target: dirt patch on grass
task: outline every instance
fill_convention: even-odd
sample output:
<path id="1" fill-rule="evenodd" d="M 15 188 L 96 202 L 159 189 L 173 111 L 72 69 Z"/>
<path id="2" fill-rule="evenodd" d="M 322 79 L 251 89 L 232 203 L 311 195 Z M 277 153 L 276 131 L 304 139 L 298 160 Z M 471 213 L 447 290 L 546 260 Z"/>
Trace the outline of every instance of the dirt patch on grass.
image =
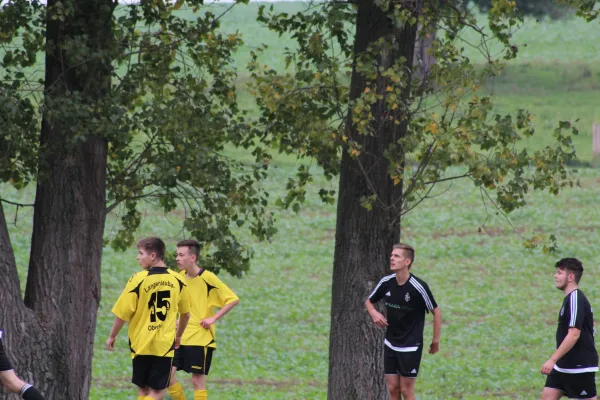
<path id="1" fill-rule="evenodd" d="M 109 377 L 99 380 L 95 378 L 92 382 L 92 386 L 110 389 L 123 388 L 127 388 L 132 385 L 131 380 L 131 375 L 122 375 L 124 376 Z"/>
<path id="2" fill-rule="evenodd" d="M 283 389 L 288 388 L 292 388 L 298 386 L 307 386 L 326 389 L 327 385 L 326 382 L 314 381 L 286 380 L 255 379 L 253 380 L 231 379 L 211 379 L 208 383 L 219 385 L 247 386 L 249 385 L 261 387 L 271 387 Z M 130 381 L 130 375 L 124 375 L 100 380 L 94 380 L 94 386 L 108 389 L 123 388 L 128 388 L 132 385 Z"/>
<path id="3" fill-rule="evenodd" d="M 540 228 L 533 228 L 522 226 L 520 226 L 513 229 L 505 228 L 485 228 L 481 227 L 476 230 L 472 230 L 458 231 L 452 228 L 446 231 L 434 232 L 431 236 L 436 239 L 451 237 L 458 237 L 460 238 L 468 236 L 485 236 L 492 237 L 507 236 L 517 234 L 521 234 L 529 231 L 533 233 L 542 234 L 546 233 L 544 229 Z M 567 226 L 558 230 L 559 232 L 570 231 L 577 231 L 594 232 L 600 230 L 600 225 L 590 225 L 588 226 Z M 481 241 L 477 243 L 483 246 L 484 242 Z"/>
<path id="4" fill-rule="evenodd" d="M 452 228 L 448 230 L 439 232 L 435 232 L 431 235 L 435 239 L 450 237 L 461 237 L 478 235 L 479 236 L 488 236 L 490 237 L 505 236 L 517 233 L 518 234 L 525 232 L 527 228 L 525 227 L 518 227 L 514 229 L 496 228 L 487 228 L 481 227 L 476 230 L 458 231 Z"/>
<path id="5" fill-rule="evenodd" d="M 308 386 L 316 388 L 326 388 L 327 384 L 323 382 L 315 381 L 308 381 L 308 382 L 296 380 L 280 380 L 258 379 L 253 380 L 231 379 L 217 379 L 209 381 L 211 383 L 223 385 L 245 386 L 249 385 L 265 387 L 290 388 L 302 385 L 303 386 Z"/>

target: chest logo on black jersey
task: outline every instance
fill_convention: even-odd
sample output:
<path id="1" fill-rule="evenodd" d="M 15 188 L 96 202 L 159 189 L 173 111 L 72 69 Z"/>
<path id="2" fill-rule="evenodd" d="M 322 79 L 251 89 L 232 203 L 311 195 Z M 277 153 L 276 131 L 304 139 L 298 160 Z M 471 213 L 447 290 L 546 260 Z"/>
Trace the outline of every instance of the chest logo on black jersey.
<path id="1" fill-rule="evenodd" d="M 563 306 L 560 311 L 560 316 L 562 317 L 564 314 L 564 306 Z"/>
<path id="2" fill-rule="evenodd" d="M 391 292 L 389 291 L 384 295 L 387 296 L 391 296 Z"/>
<path id="3" fill-rule="evenodd" d="M 405 301 L 408 302 L 410 301 L 410 297 L 409 293 L 406 293 L 405 297 Z"/>

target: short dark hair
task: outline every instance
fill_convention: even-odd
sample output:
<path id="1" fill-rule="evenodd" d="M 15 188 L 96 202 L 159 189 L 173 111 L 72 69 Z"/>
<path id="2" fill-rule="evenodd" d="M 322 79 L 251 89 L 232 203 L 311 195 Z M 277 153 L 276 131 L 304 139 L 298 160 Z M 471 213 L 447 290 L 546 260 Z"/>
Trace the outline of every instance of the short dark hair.
<path id="1" fill-rule="evenodd" d="M 148 237 L 150 238 L 145 238 L 138 241 L 136 247 L 144 250 L 148 253 L 154 252 L 159 260 L 164 260 L 165 253 L 166 249 L 165 243 L 161 239 L 157 237 Z"/>
<path id="2" fill-rule="evenodd" d="M 185 240 L 178 242 L 176 246 L 179 247 L 188 247 L 189 251 L 198 257 L 200 253 L 201 246 L 199 242 L 195 240 L 191 239 L 187 240 Z"/>
<path id="3" fill-rule="evenodd" d="M 407 244 L 400 243 L 393 245 L 393 249 L 402 249 L 407 258 L 408 258 L 412 261 L 411 262 L 408 267 L 410 269 L 415 258 L 415 251 L 413 247 Z"/>
<path id="4" fill-rule="evenodd" d="M 556 263 L 556 268 L 560 269 L 565 270 L 569 273 L 573 273 L 575 275 L 575 279 L 576 283 L 579 283 L 584 271 L 583 265 L 579 259 L 575 258 L 563 258 Z"/>

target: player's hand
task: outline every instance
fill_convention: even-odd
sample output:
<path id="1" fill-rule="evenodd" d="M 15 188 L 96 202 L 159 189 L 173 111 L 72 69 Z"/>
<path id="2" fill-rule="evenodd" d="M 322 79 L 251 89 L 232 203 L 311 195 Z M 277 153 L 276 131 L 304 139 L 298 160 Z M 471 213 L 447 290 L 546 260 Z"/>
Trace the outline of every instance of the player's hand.
<path id="1" fill-rule="evenodd" d="M 436 354 L 439 350 L 439 342 L 432 342 L 430 346 L 429 353 L 432 354 Z"/>
<path id="2" fill-rule="evenodd" d="M 180 347 L 181 343 L 181 337 L 176 337 L 175 340 L 174 344 L 174 348 L 177 349 Z"/>
<path id="3" fill-rule="evenodd" d="M 386 318 L 380 313 L 376 311 L 371 315 L 373 321 L 378 327 L 383 328 L 389 325 Z"/>
<path id="4" fill-rule="evenodd" d="M 109 337 L 106 342 L 106 346 L 107 350 L 112 351 L 114 350 L 114 346 L 116 339 L 115 337 Z"/>
<path id="5" fill-rule="evenodd" d="M 541 373 L 545 375 L 546 375 L 550 374 L 556 363 L 554 360 L 550 359 L 549 358 L 543 365 L 541 369 Z"/>
<path id="6" fill-rule="evenodd" d="M 216 320 L 214 317 L 209 317 L 211 318 L 207 318 L 201 321 L 200 323 L 203 328 L 207 329 L 213 324 L 217 321 Z"/>

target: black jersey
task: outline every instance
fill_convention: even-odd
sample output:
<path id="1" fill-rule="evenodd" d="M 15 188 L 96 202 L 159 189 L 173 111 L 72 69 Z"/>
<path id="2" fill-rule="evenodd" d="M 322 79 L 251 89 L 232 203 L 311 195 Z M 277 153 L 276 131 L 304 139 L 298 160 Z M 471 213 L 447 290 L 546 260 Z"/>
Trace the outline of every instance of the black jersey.
<path id="1" fill-rule="evenodd" d="M 425 317 L 425 313 L 437 308 L 436 302 L 427 284 L 422 280 L 411 274 L 405 284 L 399 285 L 396 279 L 396 275 L 392 274 L 382 279 L 368 298 L 373 303 L 385 298 L 388 325 L 385 337 L 385 345 L 393 350 L 405 352 L 416 351 L 422 345 Z"/>
<path id="2" fill-rule="evenodd" d="M 571 350 L 556 362 L 554 369 L 560 372 L 574 374 L 598 371 L 598 355 L 595 347 L 594 338 L 594 326 L 592 309 L 588 300 L 581 290 L 575 289 L 564 298 L 562 306 L 559 313 L 557 330 L 556 335 L 557 348 L 559 347 L 567 335 L 570 328 L 576 328 L 580 330 L 580 337 Z"/>

